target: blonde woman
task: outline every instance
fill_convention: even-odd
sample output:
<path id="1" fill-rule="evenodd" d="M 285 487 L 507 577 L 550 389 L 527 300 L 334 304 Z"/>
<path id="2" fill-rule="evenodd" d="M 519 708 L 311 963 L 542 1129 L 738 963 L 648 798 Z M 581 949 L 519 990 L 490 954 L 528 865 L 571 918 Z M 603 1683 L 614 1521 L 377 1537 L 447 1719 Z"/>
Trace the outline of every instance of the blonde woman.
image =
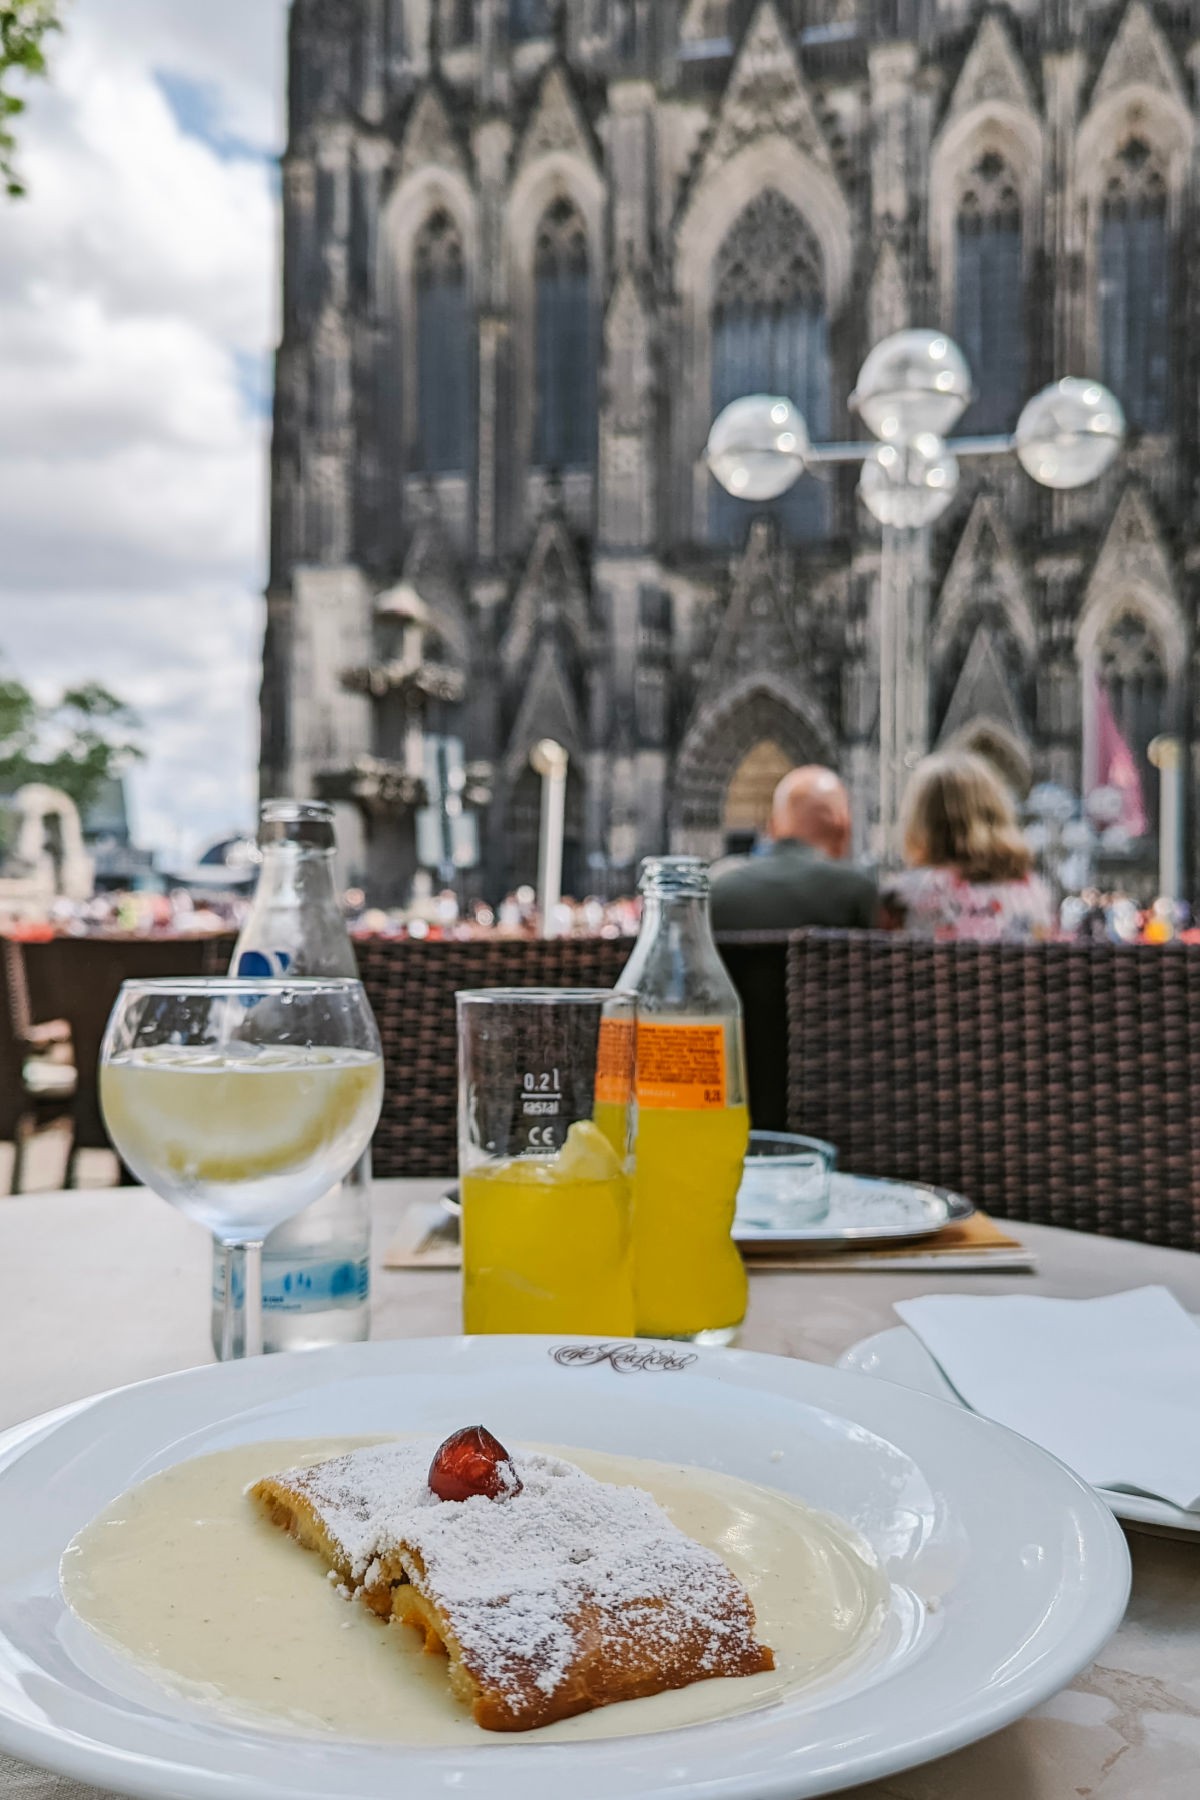
<path id="1" fill-rule="evenodd" d="M 996 773 L 983 758 L 962 751 L 927 757 L 915 771 L 905 795 L 903 821 L 906 870 L 890 887 L 884 903 L 894 922 L 913 934 L 934 939 L 984 942 L 1017 941 L 1053 936 L 1054 924 L 1051 900 L 1044 884 L 1032 871 L 1032 857 L 1020 831 L 1012 799 Z"/>

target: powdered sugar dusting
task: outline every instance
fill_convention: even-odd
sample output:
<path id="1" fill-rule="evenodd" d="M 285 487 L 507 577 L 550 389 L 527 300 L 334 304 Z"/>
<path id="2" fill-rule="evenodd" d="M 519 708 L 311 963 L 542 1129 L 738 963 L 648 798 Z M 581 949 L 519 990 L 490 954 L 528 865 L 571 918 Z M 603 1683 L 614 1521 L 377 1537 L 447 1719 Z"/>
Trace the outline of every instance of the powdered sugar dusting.
<path id="1" fill-rule="evenodd" d="M 303 1493 L 347 1558 L 356 1582 L 378 1579 L 380 1559 L 394 1574 L 400 1567 L 417 1588 L 444 1611 L 477 1680 L 514 1695 L 531 1683 L 549 1697 L 561 1686 L 579 1655 L 585 1614 L 604 1609 L 606 1626 L 651 1659 L 686 1636 L 701 1670 L 725 1672 L 729 1659 L 754 1650 L 753 1614 L 742 1589 L 720 1558 L 681 1533 L 645 1491 L 595 1480 L 566 1460 L 527 1451 L 511 1457 L 523 1488 L 501 1499 L 438 1500 L 426 1478 L 436 1441 L 409 1439 L 364 1448 L 307 1468 L 285 1470 L 274 1479 Z"/>

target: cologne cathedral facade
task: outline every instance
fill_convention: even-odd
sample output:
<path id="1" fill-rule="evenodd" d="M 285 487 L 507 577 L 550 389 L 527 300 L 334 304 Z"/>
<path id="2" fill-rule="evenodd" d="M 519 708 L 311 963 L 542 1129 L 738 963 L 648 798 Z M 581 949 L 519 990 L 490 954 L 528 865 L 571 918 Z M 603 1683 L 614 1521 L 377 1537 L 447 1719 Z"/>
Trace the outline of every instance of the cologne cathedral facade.
<path id="1" fill-rule="evenodd" d="M 1200 225 L 1200 6 L 1184 0 L 619 0 L 293 0 L 284 206 L 284 305 L 274 424 L 272 553 L 261 716 L 263 790 L 321 793 L 337 802 L 349 872 L 383 903 L 403 897 L 416 867 L 461 863 L 467 888 L 492 895 L 535 876 L 540 784 L 530 750 L 552 737 L 569 751 L 564 887 L 572 893 L 628 891 L 640 855 L 669 848 L 715 856 L 762 824 L 772 784 L 790 764 L 819 759 L 847 776 L 867 847 L 877 787 L 880 533 L 856 497 L 854 466 L 825 465 L 764 509 L 718 490 L 702 457 L 712 417 L 739 393 L 789 394 L 817 440 L 860 436 L 846 402 L 868 347 L 905 324 L 946 329 L 967 353 L 976 392 L 961 433 L 1009 433 L 1027 396 L 1059 374 L 1098 376 L 1120 396 L 1130 428 L 1123 454 L 1095 486 L 1062 494 L 1035 487 L 1009 454 L 972 458 L 928 548 L 927 744 L 969 744 L 992 757 L 1019 791 L 1050 778 L 1080 795 L 1105 778 L 1097 759 L 1116 728 L 1143 781 L 1146 860 L 1153 862 L 1159 776 L 1146 754 L 1156 735 L 1179 734 L 1194 775 L 1191 723 L 1200 548 L 1191 531 L 1200 472 L 1196 417 L 1200 338 L 1184 270 Z"/>

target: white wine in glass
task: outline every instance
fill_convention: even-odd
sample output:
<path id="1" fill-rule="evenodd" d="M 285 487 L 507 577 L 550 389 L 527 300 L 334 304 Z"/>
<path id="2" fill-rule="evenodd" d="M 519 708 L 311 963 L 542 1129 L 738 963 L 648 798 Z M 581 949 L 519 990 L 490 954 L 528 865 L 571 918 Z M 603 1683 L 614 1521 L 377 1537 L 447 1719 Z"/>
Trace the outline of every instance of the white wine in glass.
<path id="1" fill-rule="evenodd" d="M 124 984 L 111 1016 L 101 1053 L 100 1094 L 107 1129 L 124 1161 L 148 1187 L 208 1228 L 244 1264 L 246 1355 L 261 1351 L 261 1246 L 267 1232 L 317 1199 L 352 1169 L 371 1138 L 382 1102 L 382 1062 L 377 1027 L 360 983 L 351 978 L 259 980 L 225 979 L 133 981 Z M 233 1281 L 227 1283 L 223 1358 L 233 1354 Z"/>

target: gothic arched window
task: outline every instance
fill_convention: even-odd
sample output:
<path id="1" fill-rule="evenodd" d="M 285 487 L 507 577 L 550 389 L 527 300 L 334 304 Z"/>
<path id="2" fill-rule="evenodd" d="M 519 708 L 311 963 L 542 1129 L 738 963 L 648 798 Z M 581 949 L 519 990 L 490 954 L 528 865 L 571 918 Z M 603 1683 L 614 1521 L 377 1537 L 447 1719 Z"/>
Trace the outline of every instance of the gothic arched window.
<path id="1" fill-rule="evenodd" d="M 454 222 L 446 211 L 438 211 L 425 223 L 416 244 L 417 454 L 420 469 L 431 474 L 466 472 L 470 464 L 470 376 L 471 362 L 465 273 L 461 240 Z"/>
<path id="2" fill-rule="evenodd" d="M 955 336 L 965 354 L 975 381 L 976 397 L 964 420 L 965 429 L 983 433 L 1012 430 L 1024 396 L 1026 368 L 1026 344 L 1020 196 L 1014 173 L 1003 157 L 989 149 L 975 163 L 961 193 L 955 228 Z"/>
<path id="3" fill-rule="evenodd" d="M 508 0 L 508 27 L 510 39 L 513 43 L 549 36 L 552 30 L 552 11 L 551 0 Z"/>
<path id="4" fill-rule="evenodd" d="M 1101 196 L 1098 249 L 1098 288 L 1102 378 L 1118 397 L 1131 424 L 1146 431 L 1166 430 L 1169 417 L 1170 363 L 1170 264 L 1166 181 L 1161 167 L 1145 142 L 1135 136 L 1127 141 L 1108 171 Z"/>
<path id="5" fill-rule="evenodd" d="M 537 229 L 534 259 L 535 303 L 535 406 L 534 461 L 540 467 L 562 469 L 592 467 L 595 452 L 596 364 L 587 239 L 584 221 L 570 201 L 561 197 L 548 208 Z"/>
<path id="6" fill-rule="evenodd" d="M 1148 750 L 1152 739 L 1166 730 L 1168 685 L 1160 644 L 1145 620 L 1137 612 L 1123 611 L 1110 623 L 1097 643 L 1095 672 L 1112 721 L 1130 753 L 1140 782 L 1142 799 L 1147 820 L 1153 826 L 1157 825 L 1159 781 L 1149 761 Z M 1104 766 L 1094 770 L 1095 780 L 1107 782 L 1111 771 Z M 1098 746 L 1102 759 L 1111 754 L 1102 741 Z"/>
<path id="7" fill-rule="evenodd" d="M 777 190 L 767 189 L 748 204 L 719 247 L 715 271 L 712 328 L 712 409 L 714 417 L 730 400 L 752 393 L 780 394 L 791 398 L 804 415 L 814 440 L 829 435 L 830 373 L 822 255 L 813 234 L 797 210 Z M 756 503 L 753 509 L 775 511 L 789 536 L 806 539 L 823 535 L 828 527 L 828 487 L 818 480 L 803 478 L 768 508 Z M 712 537 L 719 542 L 741 542 L 752 504 L 735 499 L 714 483 L 710 519 Z"/>

